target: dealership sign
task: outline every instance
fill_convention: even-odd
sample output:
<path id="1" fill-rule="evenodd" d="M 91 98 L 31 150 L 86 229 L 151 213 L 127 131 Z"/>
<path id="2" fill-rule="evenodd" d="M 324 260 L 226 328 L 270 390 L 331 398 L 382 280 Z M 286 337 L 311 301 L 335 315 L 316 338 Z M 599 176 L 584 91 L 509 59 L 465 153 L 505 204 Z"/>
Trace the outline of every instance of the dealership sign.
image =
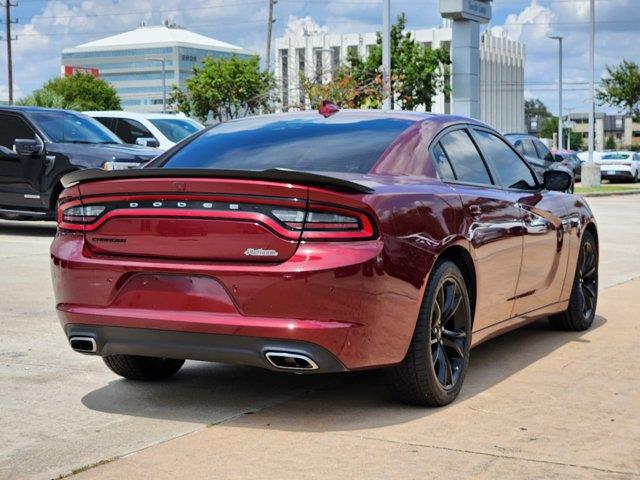
<path id="1" fill-rule="evenodd" d="M 491 7 L 490 0 L 440 0 L 439 7 L 441 15 L 445 18 L 450 18 L 456 20 L 470 20 L 482 23 L 488 22 L 491 18 Z"/>
<path id="2" fill-rule="evenodd" d="M 85 67 L 80 67 L 63 65 L 61 73 L 63 77 L 70 77 L 78 73 L 83 74 L 87 74 L 92 76 L 98 79 L 100 75 L 99 73 L 99 69 L 95 68 Z"/>

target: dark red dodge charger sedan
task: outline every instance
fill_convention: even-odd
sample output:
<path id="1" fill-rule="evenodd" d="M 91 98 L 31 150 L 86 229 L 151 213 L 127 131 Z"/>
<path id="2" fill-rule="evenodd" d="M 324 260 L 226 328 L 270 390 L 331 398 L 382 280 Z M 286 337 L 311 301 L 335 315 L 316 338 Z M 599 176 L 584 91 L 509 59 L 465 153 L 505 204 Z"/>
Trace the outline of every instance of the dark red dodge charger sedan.
<path id="1" fill-rule="evenodd" d="M 583 198 L 563 193 L 573 182 L 566 171 L 547 171 L 542 184 L 527 163 L 502 136 L 484 124 L 465 118 L 408 112 L 334 111 L 270 115 L 231 121 L 206 130 L 170 150 L 143 169 L 111 172 L 87 170 L 67 175 L 59 204 L 59 230 L 51 248 L 52 270 L 58 314 L 73 350 L 101 356 L 112 371 L 129 379 L 154 380 L 173 376 L 187 359 L 244 364 L 297 373 L 335 372 L 388 367 L 390 390 L 403 402 L 435 406 L 449 403 L 459 394 L 468 365 L 470 348 L 491 337 L 548 315 L 553 325 L 572 330 L 588 329 L 594 319 L 597 297 L 598 236 L 593 216 Z"/>

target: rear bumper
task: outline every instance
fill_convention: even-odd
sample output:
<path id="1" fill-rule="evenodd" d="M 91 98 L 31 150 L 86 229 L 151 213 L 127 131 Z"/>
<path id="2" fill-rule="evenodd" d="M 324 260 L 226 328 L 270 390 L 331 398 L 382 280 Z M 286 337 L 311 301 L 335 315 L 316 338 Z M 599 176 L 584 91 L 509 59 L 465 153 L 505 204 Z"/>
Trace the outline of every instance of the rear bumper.
<path id="1" fill-rule="evenodd" d="M 330 353 L 322 347 L 304 342 L 267 339 L 257 337 L 168 331 L 152 329 L 100 326 L 96 325 L 66 324 L 65 331 L 68 339 L 76 337 L 89 338 L 95 340 L 95 350 L 92 354 L 101 356 L 121 354 L 196 360 L 247 365 L 282 371 L 267 360 L 266 356 L 267 352 L 284 352 L 302 355 L 314 361 L 318 368 L 311 370 L 295 370 L 302 373 L 329 373 L 342 372 L 347 369 Z"/>
<path id="2" fill-rule="evenodd" d="M 270 367 L 264 356 L 264 346 L 295 346 L 294 352 L 308 350 L 314 360 L 320 351 L 319 371 L 337 371 L 370 368 L 396 364 L 404 358 L 413 333 L 420 303 L 420 283 L 409 276 L 411 268 L 398 272 L 386 268 L 383 241 L 303 244 L 288 261 L 276 264 L 215 264 L 208 262 L 162 261 L 100 255 L 91 252 L 80 234 L 60 234 L 51 246 L 51 265 L 57 312 L 65 332 L 81 327 L 96 337 L 100 355 L 119 353 L 155 356 L 218 361 Z M 210 352 L 198 345 L 211 340 Z M 138 340 L 134 342 L 125 340 L 130 333 Z M 116 340 L 109 340 L 112 331 L 116 333 Z M 229 356 L 228 351 L 245 352 Z"/>
<path id="3" fill-rule="evenodd" d="M 607 168 L 601 165 L 601 178 L 604 179 L 614 180 L 618 179 L 623 180 L 629 180 L 634 178 L 635 173 L 631 167 L 615 166 L 611 168 Z"/>

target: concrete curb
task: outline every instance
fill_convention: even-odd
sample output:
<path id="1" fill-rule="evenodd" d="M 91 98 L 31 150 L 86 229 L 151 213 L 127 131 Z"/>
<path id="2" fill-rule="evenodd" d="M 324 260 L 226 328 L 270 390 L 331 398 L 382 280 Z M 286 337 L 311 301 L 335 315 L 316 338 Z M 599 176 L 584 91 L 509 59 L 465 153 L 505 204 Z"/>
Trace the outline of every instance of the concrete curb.
<path id="1" fill-rule="evenodd" d="M 640 194 L 640 189 L 634 189 L 629 191 L 607 192 L 602 192 L 580 193 L 576 194 L 586 197 L 604 197 L 617 196 L 636 195 Z"/>

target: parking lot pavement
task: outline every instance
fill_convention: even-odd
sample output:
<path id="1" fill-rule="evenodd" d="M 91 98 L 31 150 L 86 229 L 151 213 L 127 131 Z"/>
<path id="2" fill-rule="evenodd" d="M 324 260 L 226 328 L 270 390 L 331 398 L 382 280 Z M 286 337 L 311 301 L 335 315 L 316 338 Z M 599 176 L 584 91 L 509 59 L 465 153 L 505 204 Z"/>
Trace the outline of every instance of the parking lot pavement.
<path id="1" fill-rule="evenodd" d="M 171 382 L 139 384 L 118 379 L 97 359 L 70 352 L 55 316 L 49 276 L 48 247 L 55 228 L 50 224 L 0 222 L 0 299 L 3 315 L 0 321 L 0 478 L 50 478 L 134 452 L 138 453 L 86 471 L 81 478 L 136 478 L 143 469 L 149 478 L 232 478 L 303 474 L 313 477 L 335 474 L 372 478 L 415 477 L 437 472 L 479 477 L 631 478 L 640 476 L 640 407 L 638 369 L 629 367 L 629 354 L 637 349 L 640 281 L 627 282 L 640 274 L 640 258 L 634 246 L 640 233 L 640 196 L 589 199 L 599 220 L 602 251 L 601 301 L 595 328 L 585 333 L 555 332 L 541 322 L 484 344 L 473 351 L 471 366 L 461 398 L 448 408 L 433 410 L 400 406 L 387 399 L 380 371 L 340 376 L 291 376 L 249 368 L 190 362 Z"/>

